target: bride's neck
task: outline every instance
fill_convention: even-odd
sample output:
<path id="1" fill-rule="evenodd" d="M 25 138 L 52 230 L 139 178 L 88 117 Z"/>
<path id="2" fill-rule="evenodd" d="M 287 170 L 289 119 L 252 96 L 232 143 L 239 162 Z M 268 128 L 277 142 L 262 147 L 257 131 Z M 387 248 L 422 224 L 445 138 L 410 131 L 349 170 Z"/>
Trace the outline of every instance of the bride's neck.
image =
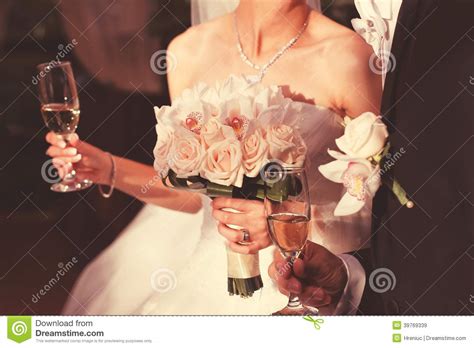
<path id="1" fill-rule="evenodd" d="M 295 35 L 302 27 L 308 15 L 309 9 L 305 0 L 241 0 L 236 10 L 236 18 L 241 39 L 242 44 L 247 55 L 251 57 L 256 58 L 263 55 L 267 52 L 273 52 L 282 46 Z"/>

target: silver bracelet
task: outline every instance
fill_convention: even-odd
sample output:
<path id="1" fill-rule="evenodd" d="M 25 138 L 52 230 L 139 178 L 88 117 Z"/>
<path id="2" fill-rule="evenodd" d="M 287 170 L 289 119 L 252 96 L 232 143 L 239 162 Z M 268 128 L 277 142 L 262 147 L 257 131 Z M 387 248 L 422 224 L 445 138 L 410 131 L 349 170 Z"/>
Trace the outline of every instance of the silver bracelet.
<path id="1" fill-rule="evenodd" d="M 114 190 L 116 177 L 116 166 L 115 161 L 113 157 L 109 152 L 105 153 L 109 156 L 112 164 L 112 168 L 110 178 L 110 187 L 108 192 L 104 192 L 103 189 L 103 185 L 99 184 L 98 185 L 99 191 L 101 195 L 105 198 L 110 198 Z"/>

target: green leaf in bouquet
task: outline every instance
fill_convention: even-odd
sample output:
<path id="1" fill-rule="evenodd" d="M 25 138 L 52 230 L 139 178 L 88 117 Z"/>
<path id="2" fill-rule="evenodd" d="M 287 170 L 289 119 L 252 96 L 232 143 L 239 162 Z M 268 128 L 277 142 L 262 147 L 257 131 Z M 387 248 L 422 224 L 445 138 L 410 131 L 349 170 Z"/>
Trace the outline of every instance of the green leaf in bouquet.
<path id="1" fill-rule="evenodd" d="M 215 197 L 225 196 L 226 197 L 233 197 L 233 186 L 227 186 L 214 183 L 211 182 L 207 182 L 206 190 L 206 194 L 210 197 L 214 198 Z"/>
<path id="2" fill-rule="evenodd" d="M 170 170 L 167 176 L 162 179 L 163 184 L 167 187 L 175 189 L 183 190 L 187 190 L 200 193 L 206 193 L 206 181 L 198 176 L 194 176 L 186 178 L 178 178 L 176 173 Z"/>
<path id="3" fill-rule="evenodd" d="M 271 200 L 278 202 L 282 202 L 288 199 L 289 196 L 297 196 L 301 192 L 302 188 L 302 184 L 300 180 L 296 177 L 292 176 L 285 176 L 280 180 L 276 182 L 271 185 L 267 184 L 266 191 L 266 196 Z"/>

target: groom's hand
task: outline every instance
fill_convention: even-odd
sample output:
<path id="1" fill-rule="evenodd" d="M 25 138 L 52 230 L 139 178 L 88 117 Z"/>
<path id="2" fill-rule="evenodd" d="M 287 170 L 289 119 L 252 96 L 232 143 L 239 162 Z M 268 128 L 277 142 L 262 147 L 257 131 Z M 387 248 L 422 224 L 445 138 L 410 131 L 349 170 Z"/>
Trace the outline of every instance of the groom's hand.
<path id="1" fill-rule="evenodd" d="M 302 259 L 297 259 L 292 266 L 289 259 L 284 260 L 279 253 L 276 253 L 274 262 L 270 265 L 269 272 L 270 277 L 275 281 L 280 291 L 286 295 L 290 293 L 297 294 L 303 304 L 325 310 L 330 313 L 334 310 L 342 294 L 347 282 L 347 271 L 341 259 L 323 247 L 312 242 L 308 241 L 302 254 Z"/>

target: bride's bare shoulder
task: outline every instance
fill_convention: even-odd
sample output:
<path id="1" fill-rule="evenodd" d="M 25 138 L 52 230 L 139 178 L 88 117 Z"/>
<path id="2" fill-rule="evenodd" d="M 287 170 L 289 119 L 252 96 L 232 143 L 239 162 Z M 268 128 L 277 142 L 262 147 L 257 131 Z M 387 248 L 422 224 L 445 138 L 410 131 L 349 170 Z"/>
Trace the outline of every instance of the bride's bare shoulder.
<path id="1" fill-rule="evenodd" d="M 229 28 L 229 14 L 189 28 L 184 32 L 173 39 L 168 48 L 168 50 L 175 55 L 183 58 L 194 59 L 198 56 L 204 53 L 208 55 L 212 53 L 211 47 L 216 47 L 221 43 L 226 42 L 225 37 Z"/>
<path id="2" fill-rule="evenodd" d="M 230 16 L 227 15 L 217 18 L 205 23 L 190 27 L 184 32 L 173 39 L 168 47 L 168 54 L 173 64 L 172 69 L 168 69 L 168 81 L 171 94 L 176 95 L 180 93 L 183 89 L 191 87 L 197 79 L 201 78 L 200 74 L 214 65 L 223 56 L 218 52 L 222 52 L 223 47 L 227 47 L 229 42 L 225 38 L 229 33 L 231 26 Z"/>
<path id="3" fill-rule="evenodd" d="M 315 43 L 314 48 L 328 61 L 333 63 L 331 65 L 341 72 L 361 71 L 360 68 L 369 67 L 369 62 L 374 53 L 372 47 L 365 42 L 362 37 L 350 29 L 317 12 L 314 16 L 311 27 L 308 27 L 312 35 L 311 36 Z"/>

